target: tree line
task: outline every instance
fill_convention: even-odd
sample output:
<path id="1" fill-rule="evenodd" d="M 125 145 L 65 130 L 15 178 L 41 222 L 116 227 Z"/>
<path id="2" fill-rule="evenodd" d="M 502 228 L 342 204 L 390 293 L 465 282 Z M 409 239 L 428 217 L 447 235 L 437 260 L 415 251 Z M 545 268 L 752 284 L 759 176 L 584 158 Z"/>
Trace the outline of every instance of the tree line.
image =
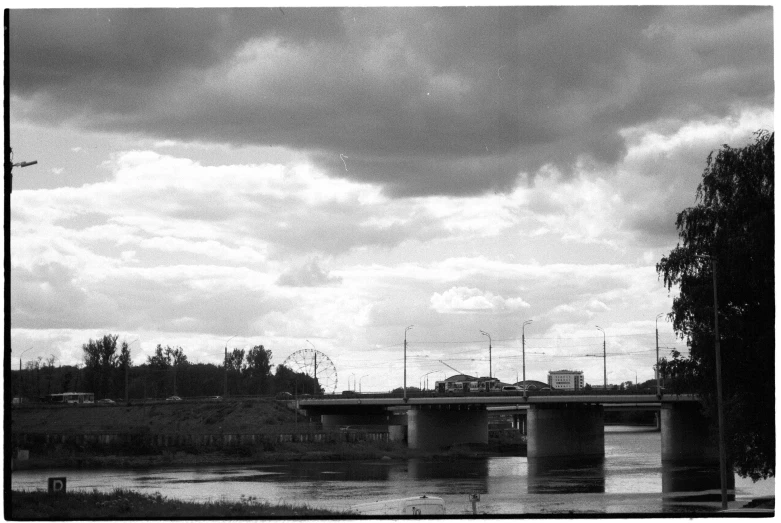
<path id="1" fill-rule="evenodd" d="M 223 365 L 190 363 L 183 348 L 157 345 L 154 353 L 141 365 L 132 365 L 131 349 L 126 341 L 118 342 L 118 335 L 107 334 L 95 340 L 91 339 L 82 346 L 83 365 L 55 366 L 55 356 L 27 362 L 23 369 L 12 371 L 12 396 L 30 399 L 44 399 L 51 394 L 67 392 L 93 392 L 96 399 L 130 400 L 146 398 L 220 396 L 272 395 L 281 392 L 296 394 L 320 394 L 323 390 L 314 378 L 279 364 L 274 371 L 272 364 L 272 351 L 259 344 L 247 351 L 238 348 L 228 352 Z"/>

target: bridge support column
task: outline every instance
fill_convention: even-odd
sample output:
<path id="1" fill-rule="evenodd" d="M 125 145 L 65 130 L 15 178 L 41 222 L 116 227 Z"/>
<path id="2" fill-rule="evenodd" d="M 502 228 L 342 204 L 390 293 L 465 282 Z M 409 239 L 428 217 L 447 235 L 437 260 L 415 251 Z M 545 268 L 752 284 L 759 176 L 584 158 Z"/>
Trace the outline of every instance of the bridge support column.
<path id="1" fill-rule="evenodd" d="M 719 464 L 718 441 L 709 433 L 709 422 L 701 412 L 699 403 L 677 403 L 675 404 L 663 404 L 660 411 L 661 425 L 661 445 L 662 461 L 674 462 L 680 464 L 689 463 L 697 465 Z"/>
<path id="2" fill-rule="evenodd" d="M 434 449 L 458 444 L 471 443 L 488 444 L 488 414 L 485 408 L 426 410 L 414 408 L 408 411 L 408 448 L 413 449 Z"/>
<path id="3" fill-rule="evenodd" d="M 531 405 L 527 413 L 527 457 L 532 458 L 571 457 L 604 457 L 604 408 L 600 405 L 578 404 L 549 404 L 547 405 Z"/>

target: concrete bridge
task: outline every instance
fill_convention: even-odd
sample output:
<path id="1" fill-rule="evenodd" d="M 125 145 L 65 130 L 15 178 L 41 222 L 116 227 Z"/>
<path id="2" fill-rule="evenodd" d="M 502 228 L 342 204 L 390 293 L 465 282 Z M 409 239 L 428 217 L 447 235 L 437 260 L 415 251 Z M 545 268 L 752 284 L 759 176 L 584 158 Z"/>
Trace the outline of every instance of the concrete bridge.
<path id="1" fill-rule="evenodd" d="M 718 447 L 710 436 L 707 421 L 701 414 L 697 397 L 693 395 L 673 395 L 660 398 L 654 395 L 537 395 L 526 398 L 514 395 L 501 396 L 479 395 L 420 397 L 383 397 L 313 398 L 298 400 L 299 407 L 314 415 L 320 415 L 324 427 L 347 425 L 374 425 L 407 426 L 407 440 L 409 448 L 418 449 L 436 448 L 465 443 L 488 443 L 488 413 L 493 410 L 527 411 L 527 457 L 532 458 L 604 458 L 604 411 L 609 410 L 659 410 L 662 441 L 662 460 L 668 462 L 699 464 L 718 463 Z"/>

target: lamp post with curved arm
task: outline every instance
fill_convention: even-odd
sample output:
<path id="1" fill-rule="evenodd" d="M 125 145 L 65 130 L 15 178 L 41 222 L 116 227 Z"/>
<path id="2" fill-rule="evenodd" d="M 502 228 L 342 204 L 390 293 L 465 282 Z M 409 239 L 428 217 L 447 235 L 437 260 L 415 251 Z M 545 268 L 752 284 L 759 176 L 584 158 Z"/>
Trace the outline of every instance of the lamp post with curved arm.
<path id="1" fill-rule="evenodd" d="M 313 389 L 313 394 L 317 394 L 317 387 L 318 389 L 317 380 L 317 352 L 316 348 L 312 342 L 308 340 L 304 340 L 311 345 L 314 352 L 312 353 L 314 354 L 313 358 L 314 370 L 313 368 L 314 373 L 313 380 L 314 378 Z M 353 382 L 353 389 L 355 385 Z"/>
<path id="2" fill-rule="evenodd" d="M 607 388 L 606 367 L 606 337 L 604 329 L 598 326 L 595 327 L 603 333 L 603 356 L 604 378 L 604 388 L 605 392 L 607 392 Z"/>
<path id="3" fill-rule="evenodd" d="M 127 403 L 129 400 L 129 390 L 128 386 L 129 378 L 129 367 L 131 362 L 128 356 L 128 360 L 125 363 L 124 367 L 126 368 L 124 373 L 125 377 L 125 402 Z M 127 346 L 129 351 L 130 346 L 139 341 L 139 338 L 134 340 Z"/>
<path id="4" fill-rule="evenodd" d="M 407 340 L 407 332 L 415 326 L 410 324 L 405 330 L 404 343 L 404 365 L 403 388 L 403 396 L 405 403 L 407 400 L 407 390 L 406 379 L 407 373 L 406 364 L 407 356 L 406 358 Z"/>
<path id="5" fill-rule="evenodd" d="M 227 371 L 228 363 L 227 346 L 228 342 L 234 338 L 239 335 L 235 335 L 226 340 L 225 344 L 224 363 L 224 397 L 227 398 L 228 396 L 228 386 Z"/>
<path id="6" fill-rule="evenodd" d="M 362 379 L 363 377 L 367 377 L 369 375 L 364 375 L 360 377 L 358 381 L 359 387 L 359 393 L 362 393 Z"/>
<path id="7" fill-rule="evenodd" d="M 492 350 L 492 340 L 490 334 L 482 330 L 481 329 L 481 334 L 489 338 L 489 379 L 492 378 L 492 358 L 491 354 Z"/>
<path id="8" fill-rule="evenodd" d="M 523 384 L 523 397 L 527 398 L 527 388 L 525 369 L 525 326 L 532 323 L 534 320 L 528 320 L 522 323 L 522 352 Z"/>
<path id="9" fill-rule="evenodd" d="M 422 376 L 421 376 L 420 380 L 421 390 L 423 390 L 423 379 L 427 377 L 427 376 L 436 371 L 431 371 L 429 372 L 428 372 Z"/>
<path id="10" fill-rule="evenodd" d="M 20 404 L 23 400 L 24 393 L 23 389 L 22 368 L 22 356 L 28 351 L 34 348 L 32 346 L 27 349 L 26 349 L 20 354 L 19 359 L 19 370 L 20 394 L 19 398 Z"/>

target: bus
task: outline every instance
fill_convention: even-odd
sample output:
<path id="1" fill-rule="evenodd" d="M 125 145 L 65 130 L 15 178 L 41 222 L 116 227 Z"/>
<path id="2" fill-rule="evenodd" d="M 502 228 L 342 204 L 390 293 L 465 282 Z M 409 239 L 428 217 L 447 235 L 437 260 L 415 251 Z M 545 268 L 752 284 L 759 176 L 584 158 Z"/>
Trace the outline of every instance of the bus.
<path id="1" fill-rule="evenodd" d="M 52 403 L 73 404 L 89 404 L 94 403 L 94 393 L 72 392 L 67 393 L 53 394 L 48 395 L 47 398 L 48 402 Z"/>

